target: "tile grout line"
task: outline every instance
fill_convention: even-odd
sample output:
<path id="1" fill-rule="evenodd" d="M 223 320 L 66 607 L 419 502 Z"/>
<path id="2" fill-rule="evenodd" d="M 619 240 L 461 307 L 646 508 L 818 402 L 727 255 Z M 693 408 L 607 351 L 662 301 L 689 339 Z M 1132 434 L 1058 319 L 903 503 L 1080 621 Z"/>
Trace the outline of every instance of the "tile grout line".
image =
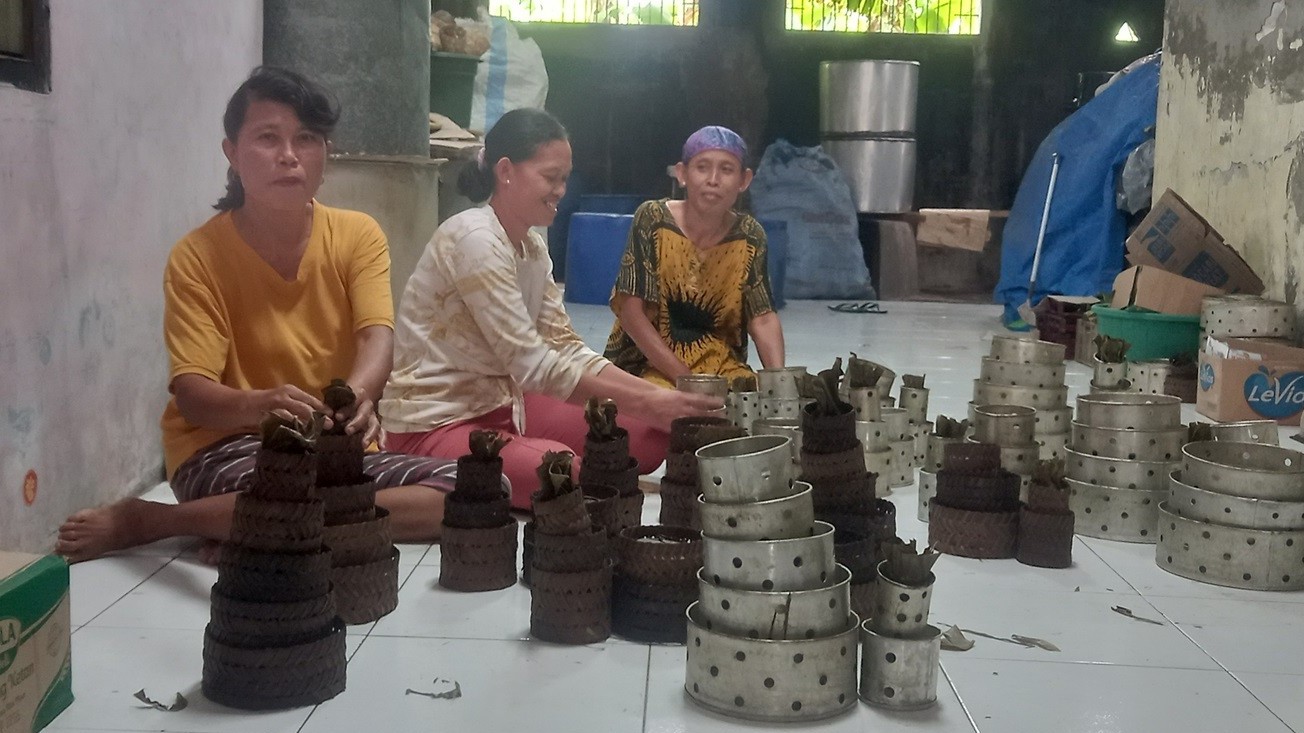
<path id="1" fill-rule="evenodd" d="M 964 713 L 975 733 L 980 733 L 980 730 L 972 714 L 960 693 L 958 688 L 946 668 L 946 665 L 939 660 L 939 667 L 948 685 L 952 690 L 961 706 L 961 709 Z"/>
<path id="2" fill-rule="evenodd" d="M 650 699 L 650 686 L 652 646 L 648 644 L 647 649 L 647 661 L 645 679 L 644 699 L 642 721 L 642 725 L 641 729 L 643 733 L 647 733 L 648 729 L 648 711 Z"/>
<path id="3" fill-rule="evenodd" d="M 78 626 L 73 633 L 76 633 L 88 626 L 118 603 L 160 572 L 174 562 L 176 558 L 169 559 L 130 588 L 82 624 Z M 71 592 L 71 581 L 68 586 Z"/>

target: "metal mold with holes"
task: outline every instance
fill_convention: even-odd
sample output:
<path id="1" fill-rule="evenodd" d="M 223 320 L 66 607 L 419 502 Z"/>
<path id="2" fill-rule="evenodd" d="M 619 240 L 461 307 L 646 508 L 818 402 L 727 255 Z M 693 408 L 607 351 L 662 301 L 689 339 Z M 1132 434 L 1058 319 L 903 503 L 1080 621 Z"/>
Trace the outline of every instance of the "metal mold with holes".
<path id="1" fill-rule="evenodd" d="M 855 424 L 856 435 L 866 453 L 889 449 L 894 439 L 890 434 L 890 426 L 884 421 L 862 421 L 858 420 Z"/>
<path id="2" fill-rule="evenodd" d="M 1123 393 L 1132 392 L 1132 386 L 1130 381 L 1125 379 L 1120 381 L 1114 385 L 1106 386 L 1099 384 L 1093 379 L 1089 385 L 1089 395 L 1108 395 L 1116 393 Z"/>
<path id="3" fill-rule="evenodd" d="M 904 440 L 912 437 L 909 416 L 904 408 L 884 406 L 881 410 L 880 418 L 885 425 L 889 442 Z"/>
<path id="4" fill-rule="evenodd" d="M 1166 503 L 1159 507 L 1158 515 L 1160 538 L 1156 548 L 1156 562 L 1160 568 L 1179 576 L 1211 584 L 1262 591 L 1304 591 L 1304 530 L 1268 531 L 1230 527 L 1188 519 L 1171 512 Z"/>
<path id="5" fill-rule="evenodd" d="M 1169 493 L 1167 503 L 1169 510 L 1187 519 L 1247 529 L 1276 531 L 1281 530 L 1304 530 L 1304 502 L 1286 502 L 1235 496 L 1198 488 L 1182 482 L 1181 471 L 1173 471 L 1170 476 Z"/>
<path id="6" fill-rule="evenodd" d="M 737 426 L 750 433 L 754 422 L 761 417 L 761 392 L 730 392 L 725 399 L 726 407 L 726 417 Z"/>
<path id="7" fill-rule="evenodd" d="M 1066 432 L 1058 434 L 1040 434 L 1035 436 L 1039 449 L 1039 459 L 1043 461 L 1067 457 L 1067 449 L 1071 434 Z"/>
<path id="8" fill-rule="evenodd" d="M 738 589 L 712 583 L 704 571 L 699 571 L 699 611 L 709 630 L 750 639 L 780 640 L 822 638 L 838 634 L 846 628 L 851 613 L 850 592 L 851 573 L 845 566 L 836 565 L 832 584 L 826 587 L 807 590 L 785 591 L 763 591 Z"/>
<path id="9" fill-rule="evenodd" d="M 1214 440 L 1226 442 L 1235 442 L 1254 443 L 1275 446 L 1280 446 L 1278 424 L 1271 420 L 1252 420 L 1248 421 L 1210 424 L 1209 428 Z"/>
<path id="10" fill-rule="evenodd" d="M 1095 427 L 1141 430 L 1156 430 L 1180 426 L 1181 400 L 1177 397 L 1166 395 L 1145 395 L 1130 393 L 1114 392 L 1106 394 L 1082 395 L 1077 398 L 1077 422 Z"/>
<path id="11" fill-rule="evenodd" d="M 757 371 L 758 390 L 763 399 L 773 399 L 796 400 L 800 399 L 800 383 L 802 378 L 807 372 L 806 367 L 786 367 L 782 368 L 768 369 L 764 368 Z"/>
<path id="12" fill-rule="evenodd" d="M 1292 502 L 1304 501 L 1304 454 L 1281 447 L 1255 444 L 1206 441 L 1187 444 L 1183 449 L 1182 474 L 1185 482 L 1197 488 L 1240 496 Z"/>
<path id="13" fill-rule="evenodd" d="M 890 446 L 884 449 L 873 451 L 866 450 L 864 455 L 867 471 L 879 476 L 879 485 L 884 488 L 891 488 L 888 484 L 889 477 L 894 475 L 897 470 L 897 460 L 896 453 Z"/>
<path id="14" fill-rule="evenodd" d="M 879 421 L 883 405 L 877 386 L 873 387 L 852 389 L 848 391 L 847 400 L 853 407 L 857 421 Z"/>
<path id="15" fill-rule="evenodd" d="M 1128 366 L 1126 362 L 1106 362 L 1093 357 L 1093 378 L 1091 384 L 1092 388 L 1099 388 L 1105 390 L 1119 389 L 1123 388 L 1123 383 L 1128 382 Z"/>
<path id="16" fill-rule="evenodd" d="M 909 387 L 902 385 L 900 392 L 900 398 L 898 402 L 900 408 L 906 411 L 909 422 L 914 423 L 926 422 L 929 397 L 929 389 L 920 387 Z"/>
<path id="17" fill-rule="evenodd" d="M 1038 407 L 1036 410 L 1034 430 L 1036 436 L 1058 434 L 1068 434 L 1073 417 L 1073 410 L 1065 404 L 1051 407 Z"/>
<path id="18" fill-rule="evenodd" d="M 928 443 L 925 461 L 923 468 L 935 472 L 942 469 L 944 452 L 948 446 L 965 442 L 964 438 L 950 438 L 933 434 L 928 437 Z"/>
<path id="19" fill-rule="evenodd" d="M 918 586 L 909 586 L 891 579 L 884 574 L 886 560 L 880 562 L 877 568 L 878 579 L 875 586 L 873 600 L 874 613 L 867 621 L 866 625 L 877 633 L 901 637 L 910 637 L 919 635 L 926 627 L 932 600 L 932 594 L 936 577 L 930 572 L 926 583 Z"/>
<path id="20" fill-rule="evenodd" d="M 1087 484 L 1073 479 L 1067 479 L 1070 489 L 1070 506 L 1075 516 L 1075 533 L 1080 535 L 1127 542 L 1144 543 L 1157 542 L 1158 505 L 1166 498 L 1166 490 L 1148 491 Z"/>
<path id="21" fill-rule="evenodd" d="M 859 619 L 852 613 L 847 627 L 835 635 L 815 639 L 775 640 L 752 639 L 719 633 L 706 628 L 699 601 L 688 607 L 687 657 L 685 690 L 689 697 L 703 707 L 726 716 L 756 721 L 786 723 L 815 721 L 845 713 L 857 705 L 857 654 Z"/>
<path id="22" fill-rule="evenodd" d="M 1228 337 L 1261 338 L 1294 338 L 1296 330 L 1295 308 L 1287 303 L 1254 297 L 1242 298 L 1210 297 L 1203 300 L 1200 323 L 1205 335 L 1217 338 Z"/>
<path id="23" fill-rule="evenodd" d="M 990 384 L 975 380 L 973 398 L 978 405 L 991 404 L 1021 405 L 1035 408 L 1061 406 L 1067 402 L 1067 387 L 1061 385 L 1045 388 L 1016 387 Z"/>
<path id="24" fill-rule="evenodd" d="M 814 521 L 814 514 L 811 485 L 807 483 L 796 481 L 793 495 L 756 502 L 729 504 L 709 502 L 703 496 L 697 499 L 702 532 L 705 536 L 719 539 L 740 540 L 763 540 L 784 539 L 808 536 Z"/>
<path id="25" fill-rule="evenodd" d="M 1073 422 L 1071 444 L 1074 450 L 1092 455 L 1148 462 L 1180 460 L 1182 448 L 1187 438 L 1187 428 L 1181 427 L 1152 430 L 1132 430 L 1124 428 L 1104 428 Z"/>
<path id="26" fill-rule="evenodd" d="M 1128 377 L 1131 384 L 1130 388 L 1133 392 L 1152 395 L 1165 394 L 1165 383 L 1172 370 L 1171 362 L 1167 360 L 1147 360 L 1128 363 Z"/>
<path id="27" fill-rule="evenodd" d="M 1070 448 L 1065 451 L 1067 476 L 1082 483 L 1147 491 L 1162 491 L 1167 488 L 1169 472 L 1178 465 L 1180 461 L 1166 461 L 1150 462 L 1126 460 L 1092 455 L 1079 452 Z"/>
<path id="28" fill-rule="evenodd" d="M 919 476 L 917 518 L 920 522 L 929 523 L 929 506 L 937 491 L 937 473 L 926 468 L 920 471 Z"/>
<path id="29" fill-rule="evenodd" d="M 1027 445 L 1017 446 L 1007 446 L 1001 448 L 1001 464 L 1003 468 L 1013 473 L 1023 475 L 1031 475 L 1039 462 L 1041 446 L 1035 442 Z"/>
<path id="30" fill-rule="evenodd" d="M 801 424 L 799 419 L 793 418 L 763 418 L 753 422 L 751 431 L 753 435 L 776 435 L 788 437 L 790 441 L 791 456 L 794 467 L 799 466 L 802 440 Z"/>
<path id="31" fill-rule="evenodd" d="M 914 452 L 914 459 L 913 464 L 917 467 L 924 467 L 927 463 L 928 440 L 934 428 L 934 422 L 925 422 L 912 425 L 913 432 Z"/>
<path id="32" fill-rule="evenodd" d="M 991 404 L 976 405 L 974 411 L 975 419 L 972 432 L 976 441 L 1003 446 L 1024 445 L 1031 443 L 1036 421 L 1036 412 L 1034 408 L 1019 405 Z"/>
<path id="33" fill-rule="evenodd" d="M 989 357 L 1000 361 L 1026 364 L 1030 363 L 1061 364 L 1065 360 L 1066 347 L 1061 344 L 1006 335 L 997 335 L 992 338 Z"/>
<path id="34" fill-rule="evenodd" d="M 760 410 L 759 414 L 761 418 L 799 419 L 805 401 L 799 398 L 771 398 L 761 397 L 760 402 Z"/>
<path id="35" fill-rule="evenodd" d="M 782 497 L 792 494 L 792 465 L 790 441 L 786 436 L 760 435 L 732 439 L 711 444 L 697 450 L 699 485 L 708 501 L 722 503 L 737 503 Z"/>
<path id="36" fill-rule="evenodd" d="M 904 711 L 920 710 L 933 706 L 936 702 L 941 642 L 941 630 L 928 624 L 919 635 L 908 638 L 901 638 L 883 635 L 875 632 L 868 621 L 861 626 L 860 637 L 862 643 L 860 697 L 865 702 L 878 707 Z"/>
<path id="37" fill-rule="evenodd" d="M 1022 387 L 1045 388 L 1063 385 L 1065 381 L 1065 366 L 1061 363 L 1024 363 L 1005 361 L 983 356 L 979 379 L 987 383 Z"/>
<path id="38" fill-rule="evenodd" d="M 825 587 L 831 582 L 834 567 L 833 526 L 816 520 L 809 531 L 809 536 L 768 541 L 728 540 L 704 537 L 704 570 L 713 583 L 741 589 L 790 591 Z"/>
<path id="39" fill-rule="evenodd" d="M 893 442 L 890 449 L 892 453 L 892 468 L 888 473 L 886 479 L 887 488 L 898 488 L 908 486 L 914 483 L 914 440 L 906 440 Z"/>

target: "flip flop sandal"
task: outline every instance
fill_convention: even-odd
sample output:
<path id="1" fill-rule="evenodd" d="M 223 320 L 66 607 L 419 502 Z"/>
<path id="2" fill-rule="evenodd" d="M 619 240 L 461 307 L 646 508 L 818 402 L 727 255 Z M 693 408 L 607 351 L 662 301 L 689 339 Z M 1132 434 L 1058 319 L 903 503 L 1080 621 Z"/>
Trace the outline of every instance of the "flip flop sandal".
<path id="1" fill-rule="evenodd" d="M 834 305 L 829 305 L 828 308 L 833 311 L 843 313 L 870 314 L 887 314 L 888 312 L 881 307 L 879 303 L 870 301 L 872 302 L 852 303 L 841 303 Z"/>

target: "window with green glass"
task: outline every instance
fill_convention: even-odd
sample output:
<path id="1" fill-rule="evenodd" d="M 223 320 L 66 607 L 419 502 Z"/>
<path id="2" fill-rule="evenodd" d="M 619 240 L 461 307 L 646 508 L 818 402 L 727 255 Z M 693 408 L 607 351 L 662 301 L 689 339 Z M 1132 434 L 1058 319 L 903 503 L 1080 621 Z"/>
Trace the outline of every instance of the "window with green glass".
<path id="1" fill-rule="evenodd" d="M 786 0 L 785 24 L 786 30 L 879 33 L 934 34 L 941 35 L 975 35 L 979 33 L 981 16 L 981 0 Z"/>
<path id="2" fill-rule="evenodd" d="M 490 14 L 519 22 L 575 23 L 584 24 L 697 26 L 699 0 L 490 0 Z"/>

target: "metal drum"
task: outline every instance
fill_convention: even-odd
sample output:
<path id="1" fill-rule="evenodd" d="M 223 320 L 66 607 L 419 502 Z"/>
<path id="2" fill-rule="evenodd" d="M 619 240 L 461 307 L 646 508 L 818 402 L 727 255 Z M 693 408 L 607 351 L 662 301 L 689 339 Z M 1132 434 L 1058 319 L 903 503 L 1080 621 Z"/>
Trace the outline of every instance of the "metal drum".
<path id="1" fill-rule="evenodd" d="M 852 133 L 865 131 L 912 132 L 916 129 L 916 104 L 920 66 L 917 62 L 892 60 L 854 60 L 850 61 L 828 61 L 821 63 L 819 70 L 820 100 L 820 133 Z"/>
<path id="2" fill-rule="evenodd" d="M 1211 584 L 1262 591 L 1304 591 L 1304 530 L 1276 531 L 1253 530 L 1198 521 L 1179 516 L 1164 504 L 1159 507 L 1160 538 L 1156 548 L 1156 562 L 1160 568 L 1179 576 Z"/>
<path id="3" fill-rule="evenodd" d="M 698 506 L 702 532 L 705 536 L 719 539 L 742 540 L 763 540 L 784 539 L 808 536 L 814 521 L 811 484 L 799 481 L 794 483 L 795 493 L 789 496 L 755 502 L 724 504 L 709 502 L 703 497 L 698 497 Z"/>
<path id="4" fill-rule="evenodd" d="M 1143 430 L 1155 430 L 1180 426 L 1181 401 L 1178 397 L 1166 395 L 1146 395 L 1123 393 L 1096 394 L 1077 397 L 1077 422 L 1095 427 Z"/>
<path id="5" fill-rule="evenodd" d="M 1238 496 L 1292 502 L 1304 502 L 1304 455 L 1296 451 L 1269 445 L 1207 441 L 1188 444 L 1183 450 L 1182 465 L 1183 481 L 1194 487 Z"/>
<path id="6" fill-rule="evenodd" d="M 713 583 L 741 589 L 793 591 L 824 587 L 832 582 L 834 565 L 833 526 L 825 522 L 815 521 L 807 537 L 766 541 L 726 540 L 704 537 L 704 570 Z"/>
<path id="7" fill-rule="evenodd" d="M 866 135 L 853 137 L 825 138 L 820 145 L 845 175 L 850 186 L 857 211 L 863 213 L 903 213 L 913 209 L 917 152 L 917 143 L 913 138 L 892 136 Z"/>
<path id="8" fill-rule="evenodd" d="M 1090 455 L 1070 448 L 1066 450 L 1066 469 L 1068 477 L 1087 484 L 1152 491 L 1163 491 L 1167 486 L 1169 473 L 1180 462 L 1171 461 L 1145 462 Z"/>
<path id="9" fill-rule="evenodd" d="M 1070 505 L 1075 517 L 1075 533 L 1080 535 L 1127 542 L 1152 543 L 1157 541 L 1158 506 L 1166 497 L 1166 490 L 1150 491 L 1091 485 L 1068 478 L 1070 489 Z"/>
<path id="10" fill-rule="evenodd" d="M 699 600 L 698 609 L 710 630 L 746 638 L 773 640 L 822 638 L 838 634 L 846 628 L 851 613 L 850 602 L 851 573 L 845 566 L 836 565 L 831 586 L 807 590 L 785 591 L 762 591 L 737 589 L 712 583 L 704 571 L 699 571 Z"/>
<path id="11" fill-rule="evenodd" d="M 1056 386 L 1045 388 L 1018 387 L 989 384 L 974 380 L 974 402 L 980 405 L 985 404 L 1020 405 L 1037 408 L 1063 406 L 1067 400 L 1068 393 L 1066 386 Z"/>
<path id="12" fill-rule="evenodd" d="M 982 381 L 992 384 L 1039 388 L 1044 388 L 1063 385 L 1065 381 L 1065 366 L 1061 363 L 1025 363 L 1006 361 L 983 356 L 980 377 Z"/>
<path id="13" fill-rule="evenodd" d="M 1072 446 L 1076 451 L 1092 455 L 1151 462 L 1179 460 L 1182 448 L 1187 438 L 1187 428 L 1179 427 L 1157 430 L 1134 430 L 1123 428 L 1111 428 L 1095 427 L 1075 421 L 1072 425 Z"/>
<path id="14" fill-rule="evenodd" d="M 790 441 L 787 437 L 772 435 L 759 435 L 722 441 L 708 445 L 696 451 L 698 462 L 699 484 L 708 501 L 720 503 L 751 502 L 791 495 L 793 485 Z"/>
<path id="15" fill-rule="evenodd" d="M 1213 424 L 1209 426 L 1214 440 L 1228 442 L 1235 442 L 1254 443 L 1275 446 L 1279 446 L 1279 432 L 1277 422 L 1270 420 L 1254 420 L 1247 421 Z"/>
<path id="16" fill-rule="evenodd" d="M 1008 335 L 995 335 L 991 339 L 990 357 L 999 361 L 1021 363 L 1061 364 L 1065 360 L 1066 347 L 1061 344 Z"/>
<path id="17" fill-rule="evenodd" d="M 1170 488 L 1167 506 L 1175 514 L 1194 521 L 1207 522 L 1228 526 L 1259 530 L 1304 530 L 1304 502 L 1287 502 L 1241 497 L 1197 488 L 1184 483 L 1180 471 L 1172 471 L 1170 479 Z"/>
<path id="18" fill-rule="evenodd" d="M 815 721 L 844 713 L 857 706 L 857 638 L 859 619 L 852 613 L 846 628 L 835 635 L 816 639 L 774 640 L 754 639 L 718 633 L 707 628 L 698 601 L 687 609 L 688 626 L 686 677 L 685 689 L 690 698 L 707 709 L 731 717 L 757 721 L 786 723 Z"/>

